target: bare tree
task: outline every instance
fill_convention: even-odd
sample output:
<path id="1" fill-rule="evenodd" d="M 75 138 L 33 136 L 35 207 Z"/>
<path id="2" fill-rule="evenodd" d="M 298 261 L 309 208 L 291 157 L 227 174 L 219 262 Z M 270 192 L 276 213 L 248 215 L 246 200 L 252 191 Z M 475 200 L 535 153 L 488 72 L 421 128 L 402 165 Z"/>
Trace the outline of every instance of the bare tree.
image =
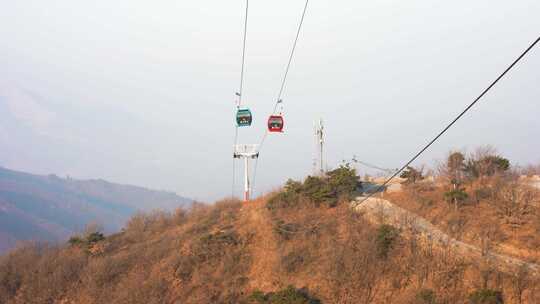
<path id="1" fill-rule="evenodd" d="M 537 198 L 536 193 L 531 187 L 520 184 L 517 180 L 504 185 L 498 191 L 495 203 L 499 216 L 504 219 L 505 223 L 509 225 L 515 230 L 527 222 L 527 215 L 531 214 L 533 210 L 533 204 Z"/>
<path id="2" fill-rule="evenodd" d="M 482 256 L 487 256 L 490 252 L 494 246 L 495 241 L 500 237 L 501 232 L 500 227 L 499 227 L 495 225 L 483 225 L 483 227 L 480 232 L 479 235 L 480 243 L 480 247 Z"/>
<path id="3" fill-rule="evenodd" d="M 525 175 L 528 177 L 532 177 L 535 175 L 540 175 L 540 164 L 534 165 L 530 164 L 526 166 L 521 170 L 521 174 Z"/>
<path id="4" fill-rule="evenodd" d="M 463 188 L 461 190 L 461 185 L 463 184 L 465 165 L 465 158 L 464 154 L 458 151 L 454 151 L 449 153 L 445 163 L 439 166 L 439 173 L 451 186 L 451 190 L 445 193 L 445 198 L 450 202 L 454 203 L 455 210 L 459 209 L 458 208 L 458 203 L 466 199 L 467 195 Z"/>
<path id="5" fill-rule="evenodd" d="M 461 240 L 462 237 L 465 232 L 465 230 L 467 222 L 467 218 L 460 213 L 456 212 L 454 212 L 448 220 L 448 225 L 447 223 L 448 228 L 451 233 L 456 239 Z"/>
<path id="6" fill-rule="evenodd" d="M 465 158 L 464 154 L 458 151 L 454 151 L 449 154 L 444 168 L 443 169 L 446 176 L 452 184 L 461 184 L 463 177 L 463 172 L 465 164 Z"/>
<path id="7" fill-rule="evenodd" d="M 484 289 L 488 289 L 490 280 L 494 277 L 496 273 L 496 269 L 491 260 L 487 259 L 482 259 L 476 266 L 477 270 L 476 268 L 478 274 L 480 278 L 480 284 L 479 288 Z"/>
<path id="8" fill-rule="evenodd" d="M 516 299 L 516 303 L 521 304 L 523 303 L 523 295 L 525 291 L 529 288 L 531 282 L 528 268 L 526 265 L 522 265 L 519 270 L 513 274 L 512 279 L 512 284 L 514 292 L 514 295 Z"/>

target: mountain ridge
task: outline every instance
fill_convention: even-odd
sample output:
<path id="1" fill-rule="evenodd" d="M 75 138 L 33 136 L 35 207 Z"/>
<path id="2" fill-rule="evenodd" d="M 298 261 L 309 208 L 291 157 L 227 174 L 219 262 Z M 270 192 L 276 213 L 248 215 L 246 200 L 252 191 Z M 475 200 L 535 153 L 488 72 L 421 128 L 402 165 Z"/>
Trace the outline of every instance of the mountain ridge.
<path id="1" fill-rule="evenodd" d="M 0 234 L 0 253 L 14 247 L 16 241 L 26 240 L 49 241 L 62 241 L 74 233 L 82 231 L 87 224 L 96 223 L 103 226 L 104 230 L 109 233 L 118 231 L 130 217 L 139 211 L 146 212 L 156 209 L 171 211 L 179 207 L 188 207 L 193 200 L 178 195 L 173 192 L 151 190 L 144 187 L 113 183 L 102 179 L 79 180 L 68 177 L 61 178 L 53 174 L 47 175 L 37 175 L 8 169 L 0 166 Z"/>

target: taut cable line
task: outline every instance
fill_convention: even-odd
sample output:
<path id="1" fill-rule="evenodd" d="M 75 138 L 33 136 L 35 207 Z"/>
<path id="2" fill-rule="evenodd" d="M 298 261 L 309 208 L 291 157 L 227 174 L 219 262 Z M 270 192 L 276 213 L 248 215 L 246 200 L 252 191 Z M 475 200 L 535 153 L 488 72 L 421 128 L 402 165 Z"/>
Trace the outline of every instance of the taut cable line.
<path id="1" fill-rule="evenodd" d="M 509 66 L 470 104 L 455 118 L 440 132 L 426 145 L 405 164 L 397 171 L 391 176 L 381 185 L 373 192 L 358 203 L 361 204 L 370 198 L 376 193 L 380 191 L 393 179 L 397 176 L 413 162 L 422 154 L 432 145 L 444 134 L 461 118 L 489 91 L 530 51 L 540 40 L 539 36 L 513 63 Z"/>
<path id="2" fill-rule="evenodd" d="M 245 16 L 244 21 L 244 28 L 242 48 L 242 57 L 240 77 L 240 81 L 239 90 L 236 94 L 238 98 L 237 109 L 239 109 L 242 104 L 242 100 L 244 84 L 245 61 L 246 53 L 246 48 L 247 34 L 248 24 L 249 4 L 249 0 L 246 0 Z M 236 173 L 235 166 L 235 158 L 233 158 L 232 163 L 232 179 L 231 194 L 231 198 L 235 197 L 234 196 L 235 186 Z M 233 147 L 236 147 L 238 143 L 238 125 L 235 125 L 235 131 L 234 142 Z"/>
<path id="3" fill-rule="evenodd" d="M 287 64 L 285 70 L 280 87 L 271 115 L 275 114 L 279 105 L 283 102 L 282 98 L 285 88 L 287 79 L 292 62 L 297 46 L 302 28 L 305 18 L 309 3 L 309 0 L 306 0 L 300 20 L 297 30 L 296 34 Z M 261 151 L 267 137 L 269 131 L 266 128 L 259 145 L 259 152 Z M 255 162 L 254 170 L 253 183 L 253 189 L 255 189 L 255 184 L 257 172 L 258 164 L 258 158 Z"/>

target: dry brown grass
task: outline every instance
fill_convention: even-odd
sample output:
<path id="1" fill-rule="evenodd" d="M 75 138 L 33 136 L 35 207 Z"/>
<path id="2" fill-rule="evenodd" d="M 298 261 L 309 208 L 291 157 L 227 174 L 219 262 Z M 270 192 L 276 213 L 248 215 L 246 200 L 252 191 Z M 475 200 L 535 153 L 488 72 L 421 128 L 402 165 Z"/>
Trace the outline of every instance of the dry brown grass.
<path id="1" fill-rule="evenodd" d="M 249 295 L 258 290 L 268 293 L 283 289 L 290 285 L 302 288 L 325 303 L 418 303 L 419 295 L 435 295 L 437 304 L 464 303 L 471 292 L 480 288 L 489 288 L 502 291 L 508 303 L 516 303 L 519 296 L 524 303 L 532 303 L 539 298 L 538 283 L 525 274 L 510 276 L 500 273 L 486 265 L 472 265 L 455 256 L 449 251 L 433 250 L 410 239 L 398 237 L 385 258 L 377 254 L 377 228 L 369 224 L 344 203 L 335 208 L 299 203 L 288 207 L 272 210 L 266 209 L 267 197 L 245 204 L 235 201 L 222 201 L 212 206 L 198 205 L 188 212 L 172 214 L 157 213 L 135 216 L 122 233 L 110 236 L 99 243 L 102 249 L 99 254 L 92 254 L 76 246 L 45 247 L 33 246 L 22 248 L 0 259 L 0 303 L 212 303 L 250 303 Z"/>

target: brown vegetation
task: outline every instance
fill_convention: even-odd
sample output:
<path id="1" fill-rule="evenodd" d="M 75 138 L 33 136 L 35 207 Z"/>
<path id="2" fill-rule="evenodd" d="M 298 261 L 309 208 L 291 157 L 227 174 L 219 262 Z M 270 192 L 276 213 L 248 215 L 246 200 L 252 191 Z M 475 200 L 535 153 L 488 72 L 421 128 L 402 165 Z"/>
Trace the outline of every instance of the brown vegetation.
<path id="1" fill-rule="evenodd" d="M 0 258 L 0 303 L 12 304 L 19 303 L 235 303 L 301 304 L 316 303 L 414 303 L 437 304 L 466 303 L 533 303 L 540 298 L 539 281 L 525 270 L 512 274 L 503 273 L 492 265 L 470 262 L 450 250 L 440 250 L 402 234 L 401 230 L 388 226 L 372 225 L 351 209 L 344 198 L 353 194 L 356 177 L 351 178 L 350 169 L 344 169 L 333 177 L 319 180 L 310 177 L 309 182 L 290 182 L 284 191 L 245 204 L 237 201 L 223 201 L 210 206 L 196 204 L 188 211 L 180 210 L 174 214 L 158 212 L 134 216 L 122 232 L 101 239 L 89 234 L 80 236 L 79 241 L 56 247 L 33 245 L 20 248 Z M 441 202 L 443 196 L 437 185 L 422 186 L 425 182 L 414 183 L 414 196 L 424 198 L 423 210 L 454 207 Z M 455 232 L 468 235 L 472 218 L 454 213 Z M 457 211 L 481 207 L 485 202 L 481 198 L 480 203 L 467 202 Z M 519 238 L 521 229 L 532 226 L 528 215 L 513 237 Z M 496 219 L 504 222 L 497 210 L 492 209 Z M 497 233 L 486 232 L 486 238 L 495 238 Z M 516 201 L 523 201 L 523 196 L 516 196 Z M 409 197 L 401 194 L 403 202 Z"/>
<path id="2" fill-rule="evenodd" d="M 529 261 L 540 262 L 540 235 L 538 234 L 540 225 L 540 195 L 539 190 L 523 182 L 516 170 L 512 168 L 507 160 L 500 156 L 491 148 L 483 148 L 467 156 L 459 152 L 452 152 L 440 166 L 434 182 L 423 182 L 405 187 L 403 192 L 389 194 L 386 198 L 398 205 L 424 217 L 437 226 L 454 237 L 487 250 L 493 250 Z"/>

